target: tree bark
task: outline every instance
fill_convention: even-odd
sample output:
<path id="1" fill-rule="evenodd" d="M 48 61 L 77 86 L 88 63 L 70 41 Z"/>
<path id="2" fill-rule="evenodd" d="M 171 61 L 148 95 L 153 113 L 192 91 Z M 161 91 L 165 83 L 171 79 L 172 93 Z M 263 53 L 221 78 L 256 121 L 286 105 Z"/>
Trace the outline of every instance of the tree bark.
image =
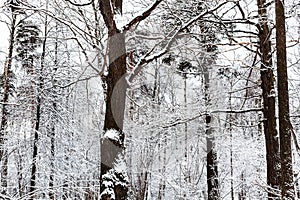
<path id="1" fill-rule="evenodd" d="M 101 188 L 101 195 L 107 188 L 103 183 L 104 179 L 109 179 L 109 173 L 115 173 L 113 166 L 118 158 L 122 157 L 122 154 L 124 147 L 123 141 L 125 136 L 123 130 L 123 125 L 125 105 L 127 85 L 126 76 L 126 59 L 125 36 L 125 31 L 129 30 L 134 25 L 148 17 L 155 8 L 159 5 L 161 1 L 157 0 L 152 6 L 141 15 L 138 16 L 121 30 L 118 29 L 114 20 L 114 15 L 116 10 L 122 11 L 122 0 L 99 0 L 99 8 L 108 31 L 108 58 L 109 56 L 108 75 L 101 79 L 105 80 L 107 89 L 105 101 L 106 105 L 106 109 L 104 125 L 104 132 L 111 130 L 118 131 L 119 137 L 117 142 L 109 138 L 104 137 L 101 142 L 101 172 L 100 176 Z M 119 178 L 124 179 L 118 181 L 125 181 L 122 185 L 114 183 L 113 189 L 116 200 L 126 199 L 128 188 L 125 178 L 118 175 Z M 101 198 L 106 200 L 111 199 L 110 195 L 102 195 Z"/>
<path id="2" fill-rule="evenodd" d="M 219 192 L 218 173 L 217 158 L 217 154 L 215 150 L 214 138 L 212 134 L 212 129 L 210 125 L 211 121 L 211 116 L 207 114 L 206 119 L 206 133 L 207 151 L 207 176 L 208 196 L 208 200 L 219 200 L 220 198 Z"/>
<path id="3" fill-rule="evenodd" d="M 101 144 L 101 173 L 100 177 L 101 187 L 101 194 L 107 189 L 104 183 L 104 176 L 107 175 L 110 170 L 112 170 L 117 159 L 121 155 L 124 148 L 123 142 L 124 140 L 123 125 L 125 105 L 126 95 L 126 81 L 125 77 L 126 71 L 126 59 L 125 38 L 125 34 L 118 30 L 115 23 L 113 10 L 111 6 L 110 0 L 100 0 L 100 10 L 108 30 L 108 52 L 109 60 L 108 73 L 105 79 L 106 79 L 107 95 L 105 100 L 106 108 L 104 126 L 104 132 L 112 129 L 119 132 L 119 141 L 117 142 L 109 138 L 103 138 Z M 116 200 L 126 199 L 128 188 L 124 185 L 119 185 L 113 181 L 113 189 Z M 104 194 L 100 199 L 107 200 L 112 198 L 108 194 Z"/>
<path id="4" fill-rule="evenodd" d="M 37 99 L 35 100 L 36 106 L 34 116 L 34 134 L 33 148 L 32 161 L 31 176 L 29 190 L 30 200 L 34 200 L 36 198 L 35 194 L 36 190 L 37 168 L 38 148 L 39 134 L 41 122 L 41 117 L 42 111 L 41 106 L 42 108 L 42 92 L 41 92 L 43 88 L 43 78 L 42 73 L 44 70 L 44 63 L 46 47 L 46 41 L 47 37 L 45 37 L 42 47 L 41 62 L 40 69 L 36 70 L 36 75 L 38 79 L 36 84 L 35 81 L 34 81 L 37 92 L 35 98 Z M 32 71 L 34 71 L 34 60 L 33 57 L 30 61 Z M 45 28 L 45 34 L 47 34 L 47 23 L 46 21 Z M 35 78 L 34 76 L 31 78 Z M 34 73 L 31 74 L 34 75 Z"/>
<path id="5" fill-rule="evenodd" d="M 263 120 L 266 150 L 267 166 L 267 184 L 272 188 L 268 192 L 268 199 L 273 199 L 278 196 L 275 191 L 279 189 L 280 181 L 280 162 L 278 134 L 276 128 L 276 118 L 275 99 L 274 76 L 272 65 L 272 54 L 271 43 L 270 38 L 271 32 L 268 25 L 267 12 L 265 5 L 267 1 L 263 0 L 258 0 L 257 3 L 260 20 L 258 25 L 259 31 L 259 46 L 261 61 L 261 67 L 260 67 L 262 95 L 263 105 Z"/>
<path id="6" fill-rule="evenodd" d="M 38 148 L 37 144 L 39 139 L 39 134 L 38 134 L 40 123 L 41 98 L 38 95 L 37 99 L 36 118 L 34 133 L 33 151 L 32 158 L 32 162 L 31 175 L 29 191 L 30 196 L 29 200 L 33 200 L 35 199 L 36 181 L 37 163 Z"/>
<path id="7" fill-rule="evenodd" d="M 43 65 L 42 63 L 40 71 L 38 75 L 39 78 L 37 88 L 38 92 L 36 95 L 36 102 L 35 119 L 34 136 L 33 147 L 32 162 L 31 175 L 29 191 L 30 196 L 29 200 L 35 200 L 36 182 L 37 167 L 38 149 L 39 133 L 41 121 L 41 110 L 42 102 L 41 91 L 43 87 L 43 78 L 41 74 L 43 70 Z"/>
<path id="8" fill-rule="evenodd" d="M 277 62 L 278 86 L 277 84 L 278 90 L 279 120 L 280 146 L 281 170 L 281 191 L 282 199 L 287 200 L 291 200 L 295 198 L 294 184 L 293 179 L 292 149 L 291 148 L 291 139 L 292 127 L 290 122 L 289 109 L 288 79 L 287 72 L 287 66 L 286 43 L 285 15 L 284 6 L 284 2 L 281 0 L 276 0 L 275 3 L 276 25 L 276 40 L 277 58 Z"/>
<path id="9" fill-rule="evenodd" d="M 215 149 L 215 144 L 214 140 L 215 140 L 212 127 L 211 128 L 212 117 L 211 115 L 207 113 L 205 118 L 206 128 L 206 136 L 207 158 L 207 182 L 208 200 L 219 200 L 220 198 L 219 190 L 218 173 L 217 157 L 217 153 Z M 205 99 L 206 107 L 210 107 L 211 100 L 209 94 L 209 85 L 210 83 L 208 66 L 203 66 L 204 70 L 203 71 L 204 75 Z M 213 62 L 209 62 L 210 65 Z"/>
<path id="10" fill-rule="evenodd" d="M 55 135 L 56 129 L 56 125 L 57 119 L 56 121 L 57 113 L 57 102 L 58 98 L 57 89 L 57 82 L 56 75 L 58 67 L 58 39 L 56 38 L 55 42 L 54 63 L 53 73 L 52 77 L 53 97 L 52 106 L 53 110 L 52 112 L 51 127 L 49 131 L 50 132 L 49 137 L 50 135 L 50 156 L 51 154 L 50 161 L 50 166 L 49 187 L 49 199 L 54 200 L 55 198 L 54 188 L 55 178 L 55 141 L 56 133 Z M 45 24 L 45 31 L 44 29 L 45 34 L 45 38 L 43 42 L 43 52 L 41 58 L 41 62 L 44 63 L 44 59 L 46 51 L 46 44 L 48 28 L 47 25 L 47 17 L 46 15 Z M 56 32 L 58 32 L 57 22 L 56 24 Z M 48 0 L 47 3 L 48 5 Z"/>

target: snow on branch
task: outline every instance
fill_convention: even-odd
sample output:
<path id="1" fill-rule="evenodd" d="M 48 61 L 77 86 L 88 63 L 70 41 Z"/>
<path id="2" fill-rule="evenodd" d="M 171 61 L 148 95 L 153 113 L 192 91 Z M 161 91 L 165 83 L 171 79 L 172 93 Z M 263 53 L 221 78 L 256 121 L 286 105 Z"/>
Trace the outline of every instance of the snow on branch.
<path id="1" fill-rule="evenodd" d="M 127 31 L 131 29 L 131 27 L 145 19 L 149 16 L 162 1 L 163 0 L 156 0 L 147 10 L 140 15 L 137 16 L 126 25 L 123 27 L 123 31 Z"/>
<path id="2" fill-rule="evenodd" d="M 202 112 L 204 113 L 199 113 L 199 114 L 194 116 L 190 118 L 184 119 L 180 119 L 162 126 L 162 128 L 169 128 L 177 125 L 186 123 L 197 119 L 203 116 L 207 115 L 207 112 Z M 235 113 L 235 114 L 239 113 L 239 114 L 251 112 L 258 112 L 264 110 L 261 108 L 248 108 L 250 109 L 236 110 L 215 110 L 208 112 L 211 113 Z"/>
<path id="3" fill-rule="evenodd" d="M 162 56 L 168 52 L 170 50 L 171 46 L 175 40 L 176 37 L 183 31 L 195 22 L 207 15 L 212 13 L 217 10 L 223 6 L 228 3 L 228 1 L 224 1 L 226 2 L 221 3 L 215 7 L 211 9 L 207 10 L 191 19 L 187 22 L 184 24 L 173 33 L 173 31 L 171 31 L 170 37 L 165 37 L 168 38 L 169 38 L 169 40 L 163 49 L 156 53 L 152 55 L 150 55 L 154 50 L 155 46 L 146 54 L 141 58 L 135 66 L 131 73 L 129 74 L 128 78 L 128 82 L 131 83 L 136 75 L 140 72 L 144 65 L 145 65 Z M 160 44 L 162 42 L 161 40 Z"/>
<path id="4" fill-rule="evenodd" d="M 83 6 L 91 5 L 93 2 L 93 0 L 89 1 L 91 2 L 81 4 L 79 3 L 75 3 L 70 0 L 66 0 L 64 1 L 68 2 L 73 5 L 76 6 L 80 7 Z"/>

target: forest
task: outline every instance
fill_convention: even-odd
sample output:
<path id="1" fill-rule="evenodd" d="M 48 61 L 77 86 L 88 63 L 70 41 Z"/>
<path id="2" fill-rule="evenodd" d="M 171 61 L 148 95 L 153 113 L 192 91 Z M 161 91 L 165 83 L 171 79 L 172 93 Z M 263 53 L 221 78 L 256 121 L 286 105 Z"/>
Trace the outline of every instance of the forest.
<path id="1" fill-rule="evenodd" d="M 0 182 L 0 199 L 7 200 L 80 200 L 289 200 L 300 199 L 300 3 L 296 0 L 88 0 L 0 0 Z"/>

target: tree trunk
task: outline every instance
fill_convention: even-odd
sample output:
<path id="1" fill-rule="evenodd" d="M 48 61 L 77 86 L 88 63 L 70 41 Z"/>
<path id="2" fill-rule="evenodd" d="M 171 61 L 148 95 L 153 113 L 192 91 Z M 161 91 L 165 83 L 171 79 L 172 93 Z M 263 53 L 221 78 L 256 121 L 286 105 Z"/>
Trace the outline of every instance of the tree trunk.
<path id="1" fill-rule="evenodd" d="M 126 199 L 127 197 L 128 186 L 127 175 L 125 172 L 121 174 L 120 173 L 116 174 L 116 170 L 112 168 L 118 158 L 122 158 L 122 154 L 124 147 L 123 141 L 125 136 L 123 130 L 123 125 L 125 105 L 127 84 L 126 77 L 126 59 L 125 36 L 125 31 L 117 28 L 114 18 L 115 11 L 120 12 L 122 8 L 122 0 L 113 1 L 109 0 L 99 0 L 99 8 L 108 31 L 108 52 L 109 60 L 108 73 L 106 77 L 104 77 L 106 83 L 107 93 L 105 100 L 106 105 L 106 109 L 104 125 L 104 132 L 111 130 L 118 131 L 118 141 L 113 140 L 105 134 L 101 142 L 101 172 L 100 176 L 101 188 L 101 198 L 106 200 L 111 198 L 114 194 L 116 200 Z M 140 16 L 131 21 L 130 25 L 125 30 L 129 30 L 132 26 L 148 17 L 151 13 L 161 2 L 158 0 L 145 12 Z M 118 177 L 119 181 L 111 180 L 112 173 Z M 110 180 L 113 184 L 112 188 L 108 188 L 106 183 Z M 117 184 L 118 182 L 122 182 L 122 184 Z"/>
<path id="2" fill-rule="evenodd" d="M 215 145 L 213 131 L 212 126 L 211 128 L 212 117 L 211 115 L 207 113 L 205 118 L 206 126 L 206 136 L 207 158 L 207 182 L 208 196 L 208 200 L 216 200 L 220 199 L 219 190 L 218 174 L 217 157 L 217 153 L 215 149 Z M 210 107 L 211 100 L 209 94 L 209 85 L 210 83 L 208 66 L 203 66 L 204 70 L 203 72 L 204 74 L 205 99 L 206 107 Z M 210 64 L 213 62 L 209 62 Z"/>
<path id="3" fill-rule="evenodd" d="M 12 12 L 12 21 L 10 29 L 10 33 L 9 48 L 8 56 L 5 63 L 4 70 L 3 79 L 4 77 L 3 84 L 3 90 L 2 108 L 2 112 L 0 130 L 0 151 L 1 173 L 1 193 L 5 195 L 7 191 L 7 185 L 8 165 L 7 167 L 8 162 L 8 158 L 7 151 L 4 146 L 7 135 L 6 131 L 9 112 L 8 111 L 8 103 L 10 91 L 11 81 L 10 79 L 12 71 L 11 71 L 14 42 L 16 19 L 16 14 Z"/>
<path id="4" fill-rule="evenodd" d="M 240 178 L 241 178 L 240 182 L 241 181 L 240 191 L 238 195 L 238 199 L 241 200 L 246 200 L 246 196 L 245 185 L 244 170 L 241 174 Z"/>
<path id="5" fill-rule="evenodd" d="M 29 200 L 33 200 L 35 199 L 36 181 L 37 163 L 38 148 L 37 146 L 39 135 L 38 133 L 40 124 L 40 113 L 41 103 L 41 99 L 38 95 L 37 99 L 36 118 L 34 133 L 33 151 L 32 162 L 31 175 L 29 191 L 30 196 Z"/>
<path id="6" fill-rule="evenodd" d="M 104 183 L 104 181 L 111 181 L 114 185 L 109 189 L 113 190 L 116 200 L 126 199 L 128 189 L 126 184 L 120 185 L 114 180 L 110 179 L 110 173 L 116 173 L 113 169 L 116 161 L 122 153 L 124 148 L 123 141 L 124 141 L 123 124 L 125 106 L 126 92 L 126 88 L 127 88 L 125 76 L 126 72 L 126 59 L 125 38 L 125 34 L 117 29 L 114 19 L 114 14 L 112 11 L 110 0 L 99 1 L 100 5 L 100 10 L 108 30 L 108 46 L 109 62 L 108 73 L 106 77 L 107 95 L 105 101 L 106 105 L 106 109 L 104 125 L 104 131 L 113 130 L 118 131 L 119 135 L 118 141 L 114 141 L 110 138 L 103 137 L 101 145 L 101 199 L 106 200 L 111 199 L 111 196 L 104 191 L 109 190 Z M 122 177 L 118 176 L 120 182 L 127 182 Z"/>
<path id="7" fill-rule="evenodd" d="M 293 171 L 291 142 L 291 138 L 292 128 L 289 117 L 289 102 L 288 85 L 287 66 L 286 43 L 285 15 L 284 6 L 284 2 L 280 0 L 276 0 L 275 4 L 276 14 L 276 40 L 277 58 L 278 90 L 279 119 L 280 145 L 281 171 L 281 189 L 282 199 L 287 200 L 291 200 L 295 198 L 294 184 L 293 179 Z"/>
<path id="8" fill-rule="evenodd" d="M 266 147 L 267 169 L 267 184 L 272 188 L 268 192 L 268 199 L 273 199 L 278 196 L 275 190 L 279 190 L 280 180 L 280 162 L 279 147 L 278 134 L 276 128 L 275 92 L 274 85 L 274 76 L 272 66 L 272 53 L 270 37 L 271 33 L 268 24 L 267 17 L 267 13 L 265 5 L 266 1 L 264 0 L 258 0 L 257 2 L 259 17 L 260 15 L 259 30 L 259 39 L 261 59 L 261 66 L 260 71 L 262 84 L 261 82 L 263 105 L 263 120 L 265 140 Z"/>
<path id="9" fill-rule="evenodd" d="M 29 191 L 30 196 L 29 200 L 37 198 L 35 197 L 36 185 L 37 164 L 38 152 L 38 148 L 39 134 L 41 121 L 41 117 L 42 97 L 42 92 L 41 92 L 43 88 L 43 78 L 42 74 L 44 67 L 45 50 L 46 44 L 46 40 L 46 36 L 43 42 L 41 60 L 41 65 L 39 70 L 36 70 L 36 75 L 38 79 L 38 80 L 35 86 L 37 88 L 36 101 L 35 99 L 36 105 L 34 120 L 35 121 L 34 130 L 34 136 L 33 147 L 32 162 L 31 175 Z M 30 61 L 32 69 L 34 69 L 34 66 L 33 57 Z"/>
<path id="10" fill-rule="evenodd" d="M 208 200 L 216 200 L 220 199 L 219 194 L 218 174 L 217 158 L 217 154 L 215 150 L 214 143 L 214 138 L 212 134 L 212 129 L 210 126 L 211 120 L 211 116 L 207 114 L 206 119 L 206 133 L 207 139 L 206 137 L 207 147 L 207 176 L 208 196 Z"/>
<path id="11" fill-rule="evenodd" d="M 233 120 L 233 114 L 229 113 L 231 114 L 227 115 L 228 127 L 229 125 L 228 129 L 230 134 L 230 186 L 231 200 L 234 200 L 234 174 L 233 157 L 233 130 L 232 126 Z M 232 110 L 232 93 L 229 93 L 229 110 Z M 233 87 L 232 80 L 231 82 L 229 78 L 228 81 L 230 84 L 230 91 L 233 91 Z"/>
<path id="12" fill-rule="evenodd" d="M 55 46 L 55 52 L 54 65 L 52 78 L 53 96 L 52 106 L 53 110 L 51 123 L 50 136 L 50 150 L 51 154 L 50 161 L 50 167 L 49 188 L 50 189 L 49 193 L 49 197 L 51 200 L 55 200 L 54 188 L 55 177 L 54 179 L 55 172 L 55 139 L 56 135 L 55 134 L 56 130 L 56 126 L 55 126 L 57 119 L 56 121 L 57 113 L 57 102 L 58 98 L 57 91 L 57 82 L 56 75 L 58 67 L 58 40 L 56 37 Z M 47 34 L 47 25 L 45 28 L 45 34 Z M 56 32 L 58 32 L 58 28 L 56 23 Z M 44 51 L 42 52 L 45 52 L 45 46 L 43 47 Z M 46 42 L 46 38 L 45 41 L 43 42 Z"/>
<path id="13" fill-rule="evenodd" d="M 104 132 L 112 129 L 119 132 L 119 139 L 118 143 L 117 143 L 109 138 L 103 138 L 101 146 L 101 177 L 114 167 L 113 166 L 119 156 L 122 152 L 124 147 L 123 142 L 124 142 L 123 123 L 125 106 L 126 90 L 126 82 L 125 78 L 126 68 L 125 41 L 124 34 L 117 34 L 110 37 L 109 42 L 109 57 L 110 65 L 109 63 L 108 73 L 106 81 L 107 87 L 106 108 L 105 118 L 104 125 Z M 125 199 L 127 195 L 127 188 L 115 185 L 114 191 L 116 196 L 116 200 L 121 199 Z M 104 189 L 102 186 L 100 190 Z M 121 53 L 118 56 L 117 53 Z"/>
<path id="14" fill-rule="evenodd" d="M 36 102 L 35 119 L 34 136 L 33 147 L 32 162 L 31 175 L 29 191 L 30 196 L 29 200 L 34 200 L 36 197 L 35 198 L 36 184 L 37 164 L 38 152 L 38 147 L 39 133 L 41 121 L 41 109 L 42 103 L 41 92 L 43 83 L 42 82 L 42 76 L 41 74 L 38 74 L 39 78 L 39 82 L 37 86 L 38 93 L 36 95 Z M 41 65 L 40 73 L 43 71 L 43 66 Z"/>

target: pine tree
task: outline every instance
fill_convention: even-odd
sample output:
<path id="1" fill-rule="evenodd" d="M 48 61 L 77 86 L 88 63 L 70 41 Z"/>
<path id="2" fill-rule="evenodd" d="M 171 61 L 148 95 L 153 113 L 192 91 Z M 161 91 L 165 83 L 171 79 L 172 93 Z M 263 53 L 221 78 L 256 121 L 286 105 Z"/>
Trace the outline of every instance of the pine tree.
<path id="1" fill-rule="evenodd" d="M 40 92 L 42 88 L 42 77 L 41 73 L 43 69 L 37 67 L 37 63 L 35 62 L 38 58 L 38 57 L 35 51 L 40 46 L 41 42 L 39 36 L 40 32 L 39 28 L 35 24 L 30 21 L 22 21 L 18 28 L 16 35 L 17 53 L 18 53 L 17 57 L 21 62 L 23 68 L 31 78 L 30 91 L 32 118 L 32 126 L 34 139 L 33 144 L 32 161 L 31 172 L 30 185 L 29 189 L 30 199 L 34 199 L 35 197 L 36 184 L 37 168 L 38 143 L 39 137 L 39 129 L 41 121 L 41 94 Z"/>

